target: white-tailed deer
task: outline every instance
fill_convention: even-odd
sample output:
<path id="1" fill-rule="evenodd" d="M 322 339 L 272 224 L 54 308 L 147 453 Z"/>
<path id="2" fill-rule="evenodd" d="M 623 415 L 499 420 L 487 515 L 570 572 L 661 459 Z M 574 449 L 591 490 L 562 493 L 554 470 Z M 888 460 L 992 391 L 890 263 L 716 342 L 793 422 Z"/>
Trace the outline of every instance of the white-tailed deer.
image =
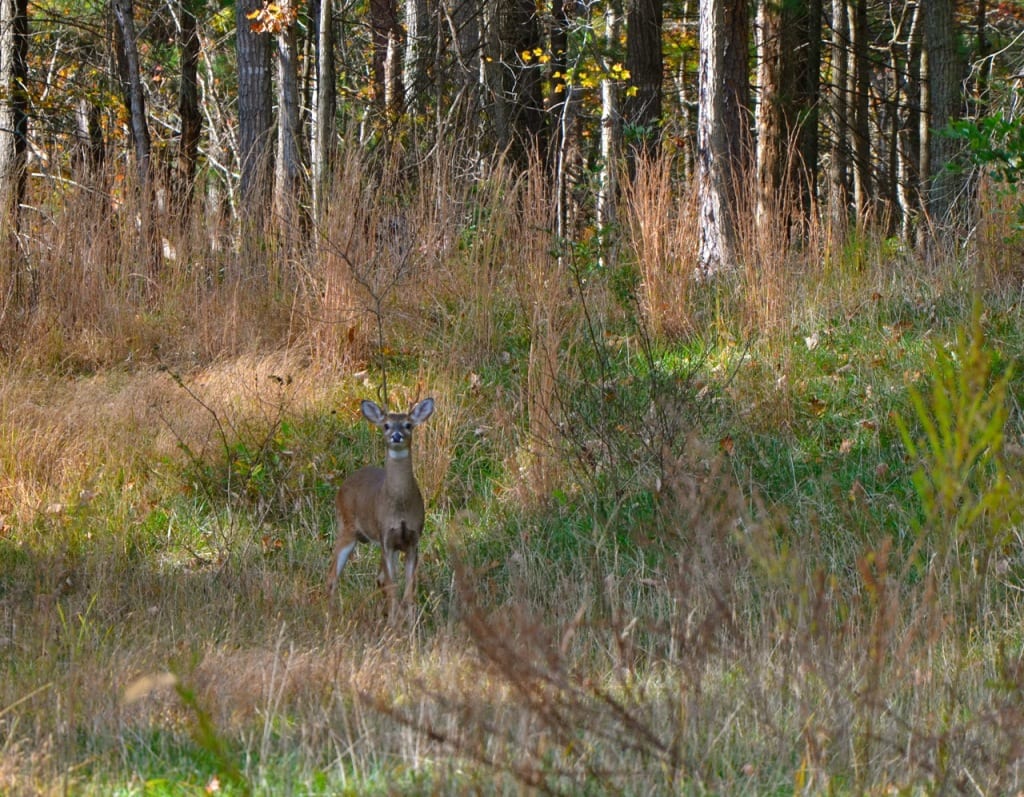
<path id="1" fill-rule="evenodd" d="M 404 602 L 413 601 L 418 560 L 418 544 L 424 522 L 424 503 L 412 468 L 411 447 L 413 429 L 427 420 L 434 410 L 434 399 L 426 398 L 413 406 L 407 414 L 386 413 L 374 402 L 365 400 L 360 404 L 363 416 L 383 431 L 386 445 L 385 467 L 365 467 L 351 474 L 342 484 L 336 496 L 337 537 L 327 583 L 329 594 L 333 597 L 337 582 L 357 542 L 372 542 L 381 546 L 382 557 L 376 583 L 388 592 L 390 617 L 395 618 L 397 606 L 397 588 L 395 582 L 399 552 L 404 552 L 405 574 Z"/>

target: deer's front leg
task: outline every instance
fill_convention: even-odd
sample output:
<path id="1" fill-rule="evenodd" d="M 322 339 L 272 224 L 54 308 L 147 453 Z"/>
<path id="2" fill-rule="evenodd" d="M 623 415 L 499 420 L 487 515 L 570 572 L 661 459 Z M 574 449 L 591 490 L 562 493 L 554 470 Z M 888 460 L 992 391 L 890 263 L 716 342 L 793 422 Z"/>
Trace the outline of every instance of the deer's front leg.
<path id="1" fill-rule="evenodd" d="M 414 544 L 405 552 L 405 587 L 403 600 L 407 603 L 413 603 L 415 596 L 415 591 L 416 575 L 418 567 L 418 547 Z"/>
<path id="2" fill-rule="evenodd" d="M 392 533 L 385 533 L 382 543 L 382 556 L 381 565 L 378 575 L 378 585 L 385 590 L 389 604 L 389 619 L 396 618 L 397 604 L 397 591 L 396 576 L 398 568 L 398 551 L 394 546 L 394 539 Z"/>

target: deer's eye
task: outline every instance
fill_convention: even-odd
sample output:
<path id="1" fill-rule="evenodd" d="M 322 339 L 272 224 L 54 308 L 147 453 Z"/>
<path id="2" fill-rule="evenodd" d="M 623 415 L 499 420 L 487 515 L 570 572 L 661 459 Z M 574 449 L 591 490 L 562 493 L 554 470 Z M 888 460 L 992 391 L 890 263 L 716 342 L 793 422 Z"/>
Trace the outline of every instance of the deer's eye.
<path id="1" fill-rule="evenodd" d="M 391 424 L 390 422 L 386 422 L 383 424 L 383 428 L 386 432 L 391 430 Z"/>
<path id="2" fill-rule="evenodd" d="M 413 427 L 411 423 L 409 422 L 405 422 L 403 426 L 406 432 L 410 432 L 411 431 Z"/>

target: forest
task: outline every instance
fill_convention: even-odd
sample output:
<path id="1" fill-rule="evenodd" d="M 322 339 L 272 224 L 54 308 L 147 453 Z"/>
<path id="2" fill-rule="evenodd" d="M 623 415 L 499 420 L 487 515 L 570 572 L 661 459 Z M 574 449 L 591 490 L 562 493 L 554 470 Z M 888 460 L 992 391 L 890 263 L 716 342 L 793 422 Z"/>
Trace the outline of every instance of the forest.
<path id="1" fill-rule="evenodd" d="M 1024 794 L 1024 160 L 1024 1 L 907 0 L 0 0 L 0 793 L 13 795 L 658 794 Z M 393 456 L 364 400 L 417 421 L 410 461 L 426 507 L 415 588 L 394 612 L 377 579 L 381 549 L 361 543 L 334 583 L 335 494 L 348 475 Z"/>

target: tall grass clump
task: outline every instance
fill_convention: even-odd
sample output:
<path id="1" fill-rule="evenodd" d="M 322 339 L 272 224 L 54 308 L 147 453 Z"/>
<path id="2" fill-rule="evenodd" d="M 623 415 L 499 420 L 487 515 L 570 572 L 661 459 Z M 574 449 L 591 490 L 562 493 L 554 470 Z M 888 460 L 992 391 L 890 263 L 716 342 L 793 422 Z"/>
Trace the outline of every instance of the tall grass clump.
<path id="1" fill-rule="evenodd" d="M 627 239 L 633 249 L 631 255 L 638 271 L 641 306 L 652 335 L 658 339 L 688 336 L 698 332 L 701 318 L 695 316 L 690 294 L 696 272 L 697 237 L 695 199 L 691 192 L 680 197 L 676 190 L 673 159 L 665 157 L 654 161 L 642 160 L 638 163 L 635 177 L 624 187 L 625 195 Z"/>

